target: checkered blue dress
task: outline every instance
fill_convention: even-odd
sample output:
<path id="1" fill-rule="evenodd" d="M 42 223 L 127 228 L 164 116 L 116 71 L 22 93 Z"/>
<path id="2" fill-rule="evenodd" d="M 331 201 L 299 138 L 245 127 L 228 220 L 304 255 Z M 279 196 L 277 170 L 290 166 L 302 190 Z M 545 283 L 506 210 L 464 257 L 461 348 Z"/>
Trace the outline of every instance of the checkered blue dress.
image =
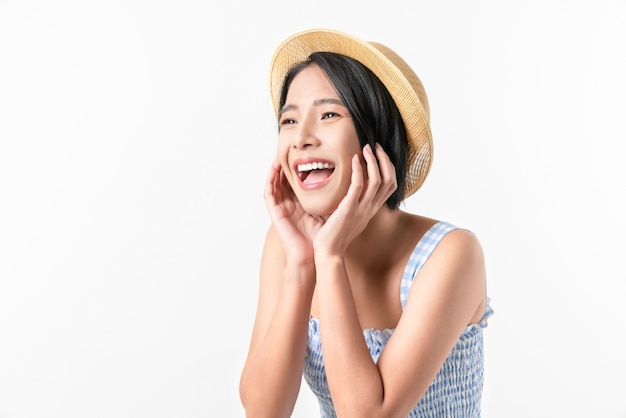
<path id="1" fill-rule="evenodd" d="M 484 315 L 479 323 L 467 326 L 425 394 L 407 418 L 424 417 L 434 418 L 447 417 L 480 417 L 483 385 L 483 330 L 487 325 L 487 320 L 493 313 L 488 300 Z M 319 327 L 317 318 L 310 318 L 307 347 L 304 370 L 304 378 L 318 399 L 322 418 L 336 417 L 324 368 Z M 445 222 L 438 222 L 429 229 L 415 247 L 406 266 L 401 283 L 400 293 L 402 308 L 404 309 L 413 279 L 421 267 L 444 236 L 456 227 Z M 393 329 L 378 330 L 374 329 L 365 329 L 363 334 L 373 360 L 377 361 L 385 345 L 393 333 Z"/>

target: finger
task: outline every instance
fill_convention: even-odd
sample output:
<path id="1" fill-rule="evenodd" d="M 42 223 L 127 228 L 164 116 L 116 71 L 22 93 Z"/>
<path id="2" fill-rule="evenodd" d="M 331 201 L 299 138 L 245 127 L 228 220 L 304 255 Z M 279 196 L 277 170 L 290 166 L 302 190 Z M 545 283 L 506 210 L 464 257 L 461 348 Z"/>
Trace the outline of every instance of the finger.
<path id="1" fill-rule="evenodd" d="M 266 178 L 264 193 L 265 197 L 266 197 L 272 193 L 272 190 L 274 186 L 276 174 L 276 167 L 275 162 L 273 162 L 268 171 Z"/>
<path id="2" fill-rule="evenodd" d="M 363 188 L 363 169 L 361 163 L 357 154 L 355 154 L 351 160 L 352 166 L 351 183 L 346 196 L 342 202 L 350 206 L 355 206 L 359 201 Z"/>
<path id="3" fill-rule="evenodd" d="M 367 174 L 368 175 L 365 190 L 362 197 L 362 201 L 372 201 L 378 193 L 381 183 L 381 176 L 377 160 L 370 145 L 368 143 L 363 149 L 363 156 L 366 162 Z"/>
<path id="4" fill-rule="evenodd" d="M 395 167 L 391 161 L 388 155 L 379 143 L 376 143 L 375 150 L 379 165 L 379 167 L 384 188 L 382 187 L 386 192 L 385 194 L 389 195 L 394 192 L 397 188 L 397 181 Z"/>
<path id="5" fill-rule="evenodd" d="M 281 198 L 292 197 L 294 196 L 293 190 L 286 176 L 286 172 L 282 169 L 282 165 L 278 164 L 278 175 L 276 180 L 277 184 L 276 186 L 278 190 L 280 190 L 281 194 Z"/>
<path id="6" fill-rule="evenodd" d="M 278 176 L 278 168 L 280 167 L 276 161 L 272 163 L 272 164 L 268 173 L 265 186 L 264 196 L 267 201 L 275 204 L 276 200 L 275 194 L 276 192 L 276 180 Z"/>
<path id="7" fill-rule="evenodd" d="M 276 172 L 276 176 L 274 177 L 273 186 L 275 191 L 280 192 L 281 190 L 281 184 L 283 175 L 282 168 L 280 164 L 281 163 L 276 162 L 274 166 L 274 168 Z"/>

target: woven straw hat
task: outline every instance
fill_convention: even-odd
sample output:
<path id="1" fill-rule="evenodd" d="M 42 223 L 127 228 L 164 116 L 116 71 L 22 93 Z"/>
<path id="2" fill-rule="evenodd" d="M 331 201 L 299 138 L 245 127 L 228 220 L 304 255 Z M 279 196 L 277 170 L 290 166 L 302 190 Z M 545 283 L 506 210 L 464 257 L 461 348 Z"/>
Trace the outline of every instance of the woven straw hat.
<path id="1" fill-rule="evenodd" d="M 280 44 L 273 56 L 270 67 L 270 90 L 274 111 L 278 114 L 281 89 L 284 77 L 292 66 L 307 59 L 311 53 L 324 51 L 342 54 L 357 60 L 366 66 L 379 78 L 389 91 L 399 110 L 405 125 L 408 141 L 408 153 L 405 198 L 417 191 L 427 177 L 432 162 L 433 148 L 428 100 L 423 86 L 419 78 L 404 60 L 388 47 L 378 43 L 364 41 L 345 33 L 328 29 L 311 29 L 294 34 Z"/>

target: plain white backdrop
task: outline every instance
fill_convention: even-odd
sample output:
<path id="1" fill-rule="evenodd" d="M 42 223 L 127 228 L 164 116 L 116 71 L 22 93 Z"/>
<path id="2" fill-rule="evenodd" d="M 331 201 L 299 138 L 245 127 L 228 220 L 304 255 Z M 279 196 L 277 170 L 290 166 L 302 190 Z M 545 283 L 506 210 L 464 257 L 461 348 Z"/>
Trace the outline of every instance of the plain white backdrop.
<path id="1" fill-rule="evenodd" d="M 88 418 L 243 417 L 237 388 L 255 312 L 258 264 L 268 219 L 262 197 L 263 183 L 274 154 L 276 130 L 268 92 L 268 64 L 275 47 L 293 32 L 313 27 L 330 27 L 388 45 L 413 66 L 429 93 L 435 148 L 434 166 L 423 188 L 405 202 L 404 209 L 466 226 L 479 236 L 486 252 L 490 295 L 495 312 L 485 333 L 486 367 L 483 417 L 626 417 L 626 361 L 624 356 L 626 193 L 626 4 L 625 0 L 504 2 L 498 1 L 449 1 L 245 2 L 114 0 L 108 2 L 0 0 L 0 418 Z M 316 402 L 303 385 L 294 418 L 318 417 Z"/>

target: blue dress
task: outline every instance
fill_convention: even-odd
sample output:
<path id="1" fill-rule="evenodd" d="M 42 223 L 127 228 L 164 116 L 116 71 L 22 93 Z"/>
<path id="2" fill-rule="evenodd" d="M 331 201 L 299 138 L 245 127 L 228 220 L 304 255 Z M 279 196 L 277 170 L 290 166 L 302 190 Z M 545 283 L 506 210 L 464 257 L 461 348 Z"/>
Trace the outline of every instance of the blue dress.
<path id="1" fill-rule="evenodd" d="M 487 325 L 487 319 L 493 314 L 488 298 L 484 315 L 479 323 L 467 326 L 423 397 L 409 414 L 407 418 L 426 417 L 434 418 L 447 417 L 480 417 L 481 409 L 481 398 L 483 387 L 483 330 Z M 304 367 L 304 377 L 311 389 L 318 399 L 322 418 L 331 418 L 336 416 L 327 381 L 323 362 L 319 324 L 316 318 L 311 317 L 309 323 L 308 342 Z M 400 296 L 402 307 L 404 309 L 414 277 L 444 236 L 456 227 L 445 222 L 438 222 L 427 231 L 415 247 L 406 266 L 401 283 Z M 393 333 L 393 329 L 378 330 L 374 329 L 365 329 L 363 334 L 373 360 L 377 362 L 382 350 Z"/>

